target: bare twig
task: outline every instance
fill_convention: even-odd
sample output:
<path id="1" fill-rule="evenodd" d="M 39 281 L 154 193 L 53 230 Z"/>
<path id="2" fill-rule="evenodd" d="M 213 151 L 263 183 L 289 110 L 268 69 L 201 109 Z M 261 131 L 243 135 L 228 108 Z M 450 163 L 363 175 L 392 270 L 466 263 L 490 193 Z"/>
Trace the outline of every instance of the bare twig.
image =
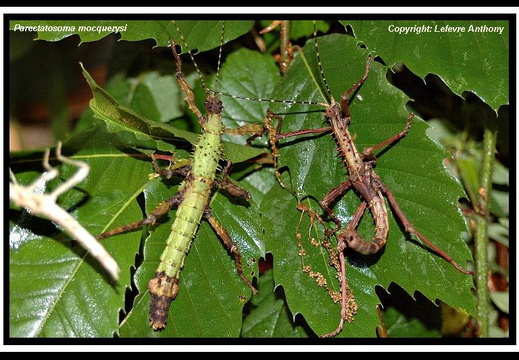
<path id="1" fill-rule="evenodd" d="M 57 198 L 64 193 L 68 191 L 85 179 L 89 172 L 90 168 L 86 163 L 79 161 L 75 161 L 61 155 L 61 143 L 57 143 L 56 154 L 57 159 L 64 163 L 77 167 L 78 171 L 69 179 L 49 194 L 36 194 L 35 190 L 38 184 L 43 181 L 46 182 L 58 176 L 59 172 L 57 169 L 50 166 L 49 161 L 50 150 L 48 149 L 44 155 L 43 164 L 46 170 L 36 181 L 29 185 L 25 186 L 18 184 L 14 174 L 10 168 L 10 199 L 18 206 L 26 208 L 36 215 L 46 218 L 60 225 L 72 236 L 77 240 L 79 244 L 93 256 L 98 261 L 114 280 L 118 280 L 120 270 L 116 262 L 101 244 L 69 213 L 57 204 Z"/>
<path id="2" fill-rule="evenodd" d="M 475 242 L 476 246 L 476 276 L 479 323 L 481 327 L 481 337 L 489 337 L 489 311 L 490 303 L 489 292 L 487 284 L 489 271 L 487 258 L 488 236 L 488 229 L 490 209 L 492 185 L 492 172 L 494 165 L 496 142 L 497 141 L 495 125 L 485 129 L 483 142 L 484 148 L 484 153 L 480 184 L 479 199 L 477 206 L 478 211 Z"/>

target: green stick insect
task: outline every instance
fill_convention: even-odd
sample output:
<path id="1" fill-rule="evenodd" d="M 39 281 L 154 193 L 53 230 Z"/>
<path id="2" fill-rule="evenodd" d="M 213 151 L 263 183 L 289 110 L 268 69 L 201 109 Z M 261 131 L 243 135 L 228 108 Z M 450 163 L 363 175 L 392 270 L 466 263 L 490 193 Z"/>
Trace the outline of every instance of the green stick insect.
<path id="1" fill-rule="evenodd" d="M 101 239 L 148 224 L 154 224 L 157 219 L 168 212 L 173 207 L 177 207 L 177 213 L 166 242 L 166 246 L 160 258 L 160 263 L 155 273 L 155 277 L 149 281 L 148 287 L 151 297 L 149 319 L 153 330 L 160 330 L 165 328 L 171 301 L 175 299 L 179 291 L 180 272 L 202 219 L 206 219 L 231 253 L 235 260 L 238 275 L 254 293 L 258 292 L 243 273 L 239 249 L 233 242 L 225 229 L 212 215 L 209 205 L 214 187 L 224 188 L 229 194 L 249 200 L 249 194 L 235 185 L 228 178 L 216 179 L 216 173 L 220 166 L 219 162 L 223 155 L 221 135 L 223 131 L 222 116 L 222 103 L 217 94 L 210 93 L 204 83 L 206 91 L 205 108 L 207 115 L 203 115 L 195 104 L 195 95 L 183 75 L 181 58 L 177 52 L 175 40 L 169 39 L 176 67 L 176 79 L 185 95 L 185 99 L 189 107 L 197 117 L 202 129 L 201 135 L 196 143 L 190 164 L 172 171 L 159 169 L 154 160 L 154 164 L 159 173 L 169 177 L 174 175 L 185 177 L 177 193 L 166 201 L 160 204 L 147 218 L 104 233 L 97 237 Z M 182 46 L 187 48 L 187 44 L 177 24 L 173 22 L 182 41 Z M 225 22 L 222 22 L 222 45 L 224 42 Z M 198 72 L 200 73 L 191 51 L 187 49 Z M 218 70 L 220 66 L 221 51 L 220 47 Z"/>

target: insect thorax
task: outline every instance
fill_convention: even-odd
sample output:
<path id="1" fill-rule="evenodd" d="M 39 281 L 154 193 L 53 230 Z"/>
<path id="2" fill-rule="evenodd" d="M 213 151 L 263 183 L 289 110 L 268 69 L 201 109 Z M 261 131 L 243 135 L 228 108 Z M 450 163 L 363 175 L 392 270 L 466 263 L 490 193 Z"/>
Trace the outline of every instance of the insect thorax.
<path id="1" fill-rule="evenodd" d="M 209 115 L 214 114 L 221 114 L 221 113 L 223 109 L 223 105 L 221 101 L 218 96 L 214 95 L 212 96 L 207 96 L 204 105 L 206 110 Z"/>

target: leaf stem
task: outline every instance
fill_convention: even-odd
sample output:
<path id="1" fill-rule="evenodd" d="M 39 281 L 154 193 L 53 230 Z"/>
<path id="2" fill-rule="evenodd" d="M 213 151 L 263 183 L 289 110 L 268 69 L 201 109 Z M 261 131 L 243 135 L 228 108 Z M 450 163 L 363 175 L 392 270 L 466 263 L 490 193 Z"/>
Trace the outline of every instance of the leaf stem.
<path id="1" fill-rule="evenodd" d="M 489 292 L 487 284 L 488 274 L 488 258 L 487 254 L 488 244 L 488 228 L 490 209 L 490 204 L 492 185 L 492 173 L 494 165 L 494 157 L 496 146 L 497 133 L 495 123 L 489 125 L 484 129 L 483 152 L 483 162 L 481 172 L 481 181 L 479 191 L 479 202 L 477 205 L 477 216 L 475 244 L 476 248 L 476 279 L 478 310 L 478 316 L 481 328 L 480 337 L 489 337 L 489 315 L 490 303 Z"/>
<path id="2" fill-rule="evenodd" d="M 281 40 L 280 49 L 280 57 L 281 71 L 283 74 L 287 71 L 288 65 L 290 62 L 290 53 L 289 53 L 291 45 L 290 42 L 290 20 L 282 20 L 280 28 L 280 42 Z"/>

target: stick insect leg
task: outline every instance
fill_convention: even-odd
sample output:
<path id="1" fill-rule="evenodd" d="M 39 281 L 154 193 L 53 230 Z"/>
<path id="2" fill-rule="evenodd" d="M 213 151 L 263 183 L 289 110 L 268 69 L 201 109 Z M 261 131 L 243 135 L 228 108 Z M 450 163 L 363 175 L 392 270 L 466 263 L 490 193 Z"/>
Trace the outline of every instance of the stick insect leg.
<path id="1" fill-rule="evenodd" d="M 407 120 L 406 125 L 404 130 L 396 134 L 390 138 L 376 145 L 369 147 L 368 147 L 363 150 L 363 154 L 364 158 L 372 158 L 373 156 L 374 151 L 385 147 L 397 141 L 403 137 L 409 132 L 414 114 L 410 113 Z"/>
<path id="2" fill-rule="evenodd" d="M 229 176 L 232 166 L 232 162 L 228 160 L 222 171 L 222 175 L 223 175 L 221 179 L 215 179 L 214 186 L 223 190 L 233 197 L 236 198 L 240 198 L 248 202 L 251 196 L 249 192 L 236 184 L 233 181 Z"/>
<path id="3" fill-rule="evenodd" d="M 348 104 L 349 100 L 349 96 L 354 92 L 364 83 L 367 78 L 369 74 L 370 68 L 371 63 L 373 59 L 371 56 L 368 56 L 368 60 L 367 58 L 365 73 L 359 81 L 357 82 L 341 96 L 341 109 L 343 112 L 345 117 L 350 118 L 351 118 L 351 114 L 349 110 L 349 106 Z"/>
<path id="4" fill-rule="evenodd" d="M 243 125 L 236 128 L 224 128 L 223 133 L 231 135 L 251 135 L 246 141 L 246 145 L 251 146 L 253 141 L 257 138 L 262 136 L 266 133 L 266 128 L 263 124 L 257 123 L 249 123 Z"/>
<path id="5" fill-rule="evenodd" d="M 476 274 L 472 271 L 467 270 L 463 268 L 453 260 L 450 256 L 429 240 L 425 236 L 415 229 L 414 225 L 410 222 L 402 211 L 396 200 L 396 199 L 392 192 L 386 186 L 382 184 L 381 188 L 386 196 L 393 210 L 401 222 L 404 226 L 405 230 L 409 233 L 415 234 L 422 242 L 426 243 L 428 247 L 434 251 L 448 262 L 452 264 L 456 269 L 465 274 L 473 275 Z"/>
<path id="6" fill-rule="evenodd" d="M 336 201 L 338 197 L 342 195 L 352 186 L 351 181 L 347 180 L 349 181 L 344 182 L 335 188 L 328 192 L 320 203 L 321 206 L 327 213 L 337 225 L 337 229 L 341 229 L 341 221 L 337 217 L 332 211 L 330 207 Z"/>
<path id="7" fill-rule="evenodd" d="M 348 246 L 346 236 L 343 235 L 344 233 L 348 234 L 356 233 L 356 228 L 358 225 L 367 206 L 364 201 L 357 209 L 353 217 L 345 230 L 345 232 L 339 236 L 338 250 L 341 278 L 341 318 L 337 327 L 333 332 L 323 335 L 322 338 L 334 337 L 342 331 L 345 321 L 351 322 L 357 310 L 357 306 L 352 292 L 348 285 L 346 274 L 345 256 L 344 252 Z"/>
<path id="8" fill-rule="evenodd" d="M 331 130 L 330 126 L 321 128 L 311 129 L 306 129 L 283 133 L 280 132 L 282 124 L 282 117 L 276 114 L 269 110 L 265 119 L 265 126 L 268 132 L 269 141 L 271 146 L 274 166 L 275 174 L 278 181 L 283 188 L 287 188 L 284 184 L 281 179 L 281 175 L 278 168 L 278 160 L 279 156 L 278 141 L 289 137 L 310 134 L 316 134 Z M 273 118 L 276 118 L 278 121 L 276 127 L 273 126 Z"/>
<path id="9" fill-rule="evenodd" d="M 136 229 L 144 225 L 153 225 L 156 221 L 158 219 L 168 213 L 171 208 L 176 207 L 181 203 L 183 194 L 179 192 L 177 194 L 165 201 L 159 204 L 145 219 L 133 222 L 100 234 L 96 238 L 99 240 L 103 239 L 126 232 Z"/>
<path id="10" fill-rule="evenodd" d="M 196 115 L 198 119 L 201 124 L 205 122 L 205 118 L 197 107 L 195 101 L 195 97 L 193 92 L 190 86 L 185 79 L 182 70 L 182 62 L 178 54 L 175 49 L 176 44 L 174 40 L 170 38 L 170 44 L 171 48 L 175 61 L 176 67 L 176 71 L 175 75 L 178 82 L 182 90 L 186 95 L 185 99 L 187 103 L 190 110 Z"/>
<path id="11" fill-rule="evenodd" d="M 168 213 L 170 209 L 178 206 L 182 200 L 183 193 L 179 192 L 167 200 L 159 204 L 145 219 L 133 222 L 111 230 L 100 234 L 96 238 L 99 240 L 103 239 L 136 229 L 145 225 L 153 225 L 161 217 Z M 171 162 L 172 157 L 170 156 L 151 154 L 152 163 L 158 175 L 156 176 L 162 176 L 168 179 L 174 176 L 186 177 L 190 169 L 190 165 L 180 161 L 179 164 L 171 165 L 167 169 L 163 169 L 157 164 L 157 159 L 167 160 Z"/>
<path id="12" fill-rule="evenodd" d="M 291 132 L 281 133 L 282 117 L 268 110 L 262 126 L 258 124 L 247 124 L 235 129 L 225 129 L 225 133 L 233 135 L 237 135 L 252 134 L 246 141 L 247 145 L 251 145 L 253 140 L 267 133 L 272 154 L 275 175 L 280 185 L 284 188 L 287 188 L 281 179 L 281 175 L 278 168 L 278 162 L 279 154 L 278 141 L 285 138 L 302 135 L 311 134 L 316 134 L 331 130 L 330 126 L 321 128 L 300 130 Z M 274 127 L 274 119 L 277 119 L 277 125 Z"/>
<path id="13" fill-rule="evenodd" d="M 239 276 L 250 289 L 252 290 L 253 294 L 257 294 L 257 290 L 251 283 L 243 274 L 243 268 L 241 262 L 241 255 L 238 247 L 232 240 L 228 233 L 222 225 L 211 214 L 210 207 L 205 209 L 204 216 L 208 221 L 213 229 L 217 234 L 222 241 L 224 245 L 231 254 L 235 262 L 236 269 Z"/>
<path id="14" fill-rule="evenodd" d="M 278 146 L 278 135 L 280 131 L 282 122 L 282 117 L 268 110 L 265 120 L 265 126 L 268 132 L 269 143 L 270 143 L 272 153 L 275 175 L 278 181 L 282 188 L 287 188 L 281 179 L 281 175 L 279 171 L 278 164 L 279 153 Z M 278 120 L 277 125 L 274 129 L 273 124 L 273 118 L 275 118 Z"/>
<path id="15" fill-rule="evenodd" d="M 156 172 L 152 177 L 156 177 L 161 176 L 167 179 L 175 176 L 182 177 L 186 177 L 189 172 L 191 168 L 190 163 L 192 161 L 184 159 L 183 160 L 175 161 L 174 156 L 158 154 L 149 154 L 152 160 L 152 164 Z M 160 167 L 157 161 L 158 159 L 167 160 L 170 162 L 169 166 L 165 169 Z"/>

